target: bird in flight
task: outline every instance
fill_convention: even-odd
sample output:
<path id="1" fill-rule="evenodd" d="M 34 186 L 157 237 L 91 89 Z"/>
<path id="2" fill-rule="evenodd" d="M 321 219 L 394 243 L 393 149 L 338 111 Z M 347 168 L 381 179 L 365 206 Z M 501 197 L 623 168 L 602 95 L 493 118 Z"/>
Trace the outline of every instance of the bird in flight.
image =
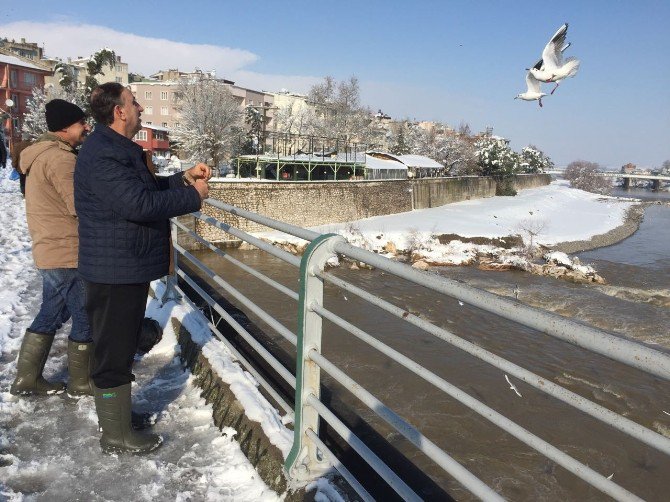
<path id="1" fill-rule="evenodd" d="M 563 52 L 570 44 L 566 42 L 568 23 L 564 23 L 552 37 L 545 47 L 542 53 L 542 58 L 534 67 L 529 69 L 534 78 L 542 82 L 551 83 L 555 83 L 556 85 L 550 94 L 553 94 L 558 87 L 560 82 L 564 79 L 575 76 L 581 63 L 578 59 L 571 57 L 563 59 Z"/>
<path id="2" fill-rule="evenodd" d="M 541 92 L 541 84 L 539 80 L 534 77 L 529 70 L 526 76 L 526 80 L 527 90 L 524 92 L 517 95 L 514 99 L 519 99 L 527 101 L 532 101 L 537 100 L 541 108 L 543 106 L 542 102 L 542 98 L 548 94 Z"/>

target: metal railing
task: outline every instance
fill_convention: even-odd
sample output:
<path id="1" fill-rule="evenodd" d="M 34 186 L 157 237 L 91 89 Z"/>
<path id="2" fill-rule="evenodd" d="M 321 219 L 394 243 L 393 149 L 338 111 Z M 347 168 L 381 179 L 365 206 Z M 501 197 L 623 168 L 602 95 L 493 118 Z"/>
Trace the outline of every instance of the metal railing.
<path id="1" fill-rule="evenodd" d="M 217 312 L 295 392 L 295 405 L 291 407 L 220 332 L 212 320 L 209 327 L 225 343 L 294 422 L 294 444 L 285 464 L 285 471 L 295 485 L 306 484 L 332 467 L 338 470 L 364 500 L 373 500 L 370 495 L 348 470 L 323 443 L 319 436 L 319 420 L 324 420 L 375 471 L 405 500 L 420 500 L 419 496 L 395 473 L 320 400 L 321 371 L 338 382 L 419 450 L 476 496 L 486 500 L 502 500 L 500 496 L 404 419 L 387 404 L 383 403 L 321 354 L 323 318 L 361 340 L 594 487 L 617 500 L 641 500 L 637 496 L 603 475 L 565 453 L 419 364 L 324 307 L 323 296 L 324 281 L 334 285 L 469 354 L 665 454 L 670 456 L 670 439 L 421 318 L 324 270 L 326 262 L 336 256 L 347 257 L 507 319 L 666 380 L 670 380 L 670 356 L 645 346 L 459 282 L 421 271 L 348 244 L 340 235 L 325 235 L 278 221 L 208 198 L 207 203 L 218 209 L 310 242 L 301 259 L 249 234 L 202 213 L 193 213 L 196 218 L 262 250 L 300 270 L 300 289 L 295 292 L 230 256 L 174 219 L 175 266 L 183 257 L 296 348 L 296 375 L 292 374 L 243 327 L 176 265 L 177 274 Z M 292 332 L 176 242 L 176 227 L 181 229 L 216 254 L 298 303 L 298 333 Z M 179 290 L 175 275 L 168 283 L 165 298 L 173 298 Z"/>

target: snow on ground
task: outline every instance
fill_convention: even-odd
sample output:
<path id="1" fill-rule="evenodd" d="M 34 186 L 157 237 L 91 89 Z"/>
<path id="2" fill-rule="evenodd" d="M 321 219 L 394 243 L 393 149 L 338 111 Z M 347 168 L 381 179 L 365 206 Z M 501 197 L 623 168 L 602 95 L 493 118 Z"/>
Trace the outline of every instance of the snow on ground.
<path id="1" fill-rule="evenodd" d="M 624 221 L 627 210 L 638 202 L 603 196 L 571 188 L 567 181 L 560 180 L 543 187 L 521 190 L 516 197 L 496 197 L 458 202 L 438 207 L 390 215 L 374 217 L 346 223 L 322 225 L 311 229 L 323 233 L 337 233 L 343 235 L 351 244 L 382 253 L 389 251 L 389 243 L 398 250 L 415 250 L 427 262 L 459 265 L 471 263 L 477 254 L 494 254 L 502 252 L 498 247 L 491 245 L 478 245 L 455 240 L 446 244 L 440 244 L 436 237 L 440 235 L 453 234 L 464 237 L 500 238 L 519 234 L 527 245 L 532 237 L 534 245 L 552 246 L 560 242 L 585 240 L 620 226 Z M 300 239 L 277 232 L 265 232 L 257 235 L 271 241 L 301 243 Z M 500 261 L 517 259 L 506 255 Z"/>
<path id="2" fill-rule="evenodd" d="M 292 433 L 281 425 L 281 419 L 260 395 L 252 378 L 235 364 L 223 345 L 212 339 L 202 314 L 171 302 L 161 307 L 157 299 L 148 301 L 147 315 L 156 318 L 165 328 L 162 341 L 149 353 L 135 362 L 136 383 L 133 387 L 134 408 L 139 411 L 157 413 L 157 422 L 153 429 L 164 436 L 164 446 L 146 456 L 101 454 L 93 398 L 87 397 L 76 401 L 63 396 L 20 398 L 11 395 L 8 390 L 15 375 L 15 362 L 23 333 L 39 307 L 41 281 L 32 261 L 30 240 L 25 221 L 25 206 L 16 182 L 8 179 L 10 168 L 0 171 L 0 192 L 4 206 L 0 216 L 0 372 L 0 500 L 167 500 L 174 501 L 199 500 L 276 501 L 279 497 L 264 484 L 233 438 L 235 431 L 229 428 L 220 431 L 213 424 L 211 406 L 205 403 L 189 372 L 184 371 L 177 356 L 178 345 L 168 318 L 178 317 L 205 345 L 204 350 L 254 417 L 259 420 L 271 440 L 286 454 L 292 441 Z M 57 335 L 45 371 L 47 378 L 67 378 L 66 340 L 69 323 Z M 159 294 L 163 285 L 157 282 L 153 285 Z"/>

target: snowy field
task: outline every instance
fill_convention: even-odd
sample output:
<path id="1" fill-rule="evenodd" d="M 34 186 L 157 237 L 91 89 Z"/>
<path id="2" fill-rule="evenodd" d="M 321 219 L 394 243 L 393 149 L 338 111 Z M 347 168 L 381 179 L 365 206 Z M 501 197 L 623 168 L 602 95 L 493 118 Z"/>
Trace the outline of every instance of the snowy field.
<path id="1" fill-rule="evenodd" d="M 441 244 L 436 236 L 451 234 L 469 238 L 475 237 L 496 238 L 518 235 L 529 245 L 532 233 L 533 245 L 551 246 L 561 242 L 585 240 L 607 232 L 621 225 L 629 208 L 639 202 L 598 195 L 569 187 L 567 181 L 560 180 L 543 187 L 521 190 L 516 197 L 494 197 L 453 203 L 438 207 L 364 219 L 352 222 L 323 225 L 310 228 L 318 232 L 342 234 L 351 244 L 390 256 L 396 251 L 413 250 L 415 255 L 432 263 L 454 265 L 470 263 L 478 253 L 498 253 L 504 255 L 505 251 L 492 245 L 479 245 L 455 240 L 447 244 Z M 272 242 L 306 243 L 298 238 L 274 231 L 255 234 Z"/>
<path id="2" fill-rule="evenodd" d="M 148 302 L 147 315 L 156 319 L 165 327 L 162 342 L 135 364 L 136 383 L 133 387 L 134 409 L 155 413 L 158 420 L 153 429 L 164 436 L 164 446 L 146 456 L 123 455 L 113 456 L 103 455 L 100 450 L 96 416 L 92 396 L 75 401 L 61 396 L 17 398 L 8 391 L 15 374 L 15 363 L 24 330 L 29 326 L 41 300 L 41 281 L 32 261 L 30 240 L 25 221 L 25 205 L 16 182 L 8 179 L 10 169 L 0 170 L 0 192 L 4 209 L 0 213 L 0 366 L 0 500 L 159 501 L 219 500 L 232 501 L 270 501 L 280 499 L 262 481 L 233 438 L 235 431 L 229 428 L 220 431 L 213 424 L 211 406 L 205 403 L 189 372 L 184 371 L 179 361 L 175 335 L 168 321 L 170 317 L 178 317 L 197 339 L 205 343 L 203 351 L 255 420 L 259 421 L 272 442 L 286 455 L 292 443 L 292 432 L 282 425 L 281 418 L 259 394 L 254 379 L 238 367 L 221 344 L 212 339 L 203 316 L 187 307 L 170 302 L 162 306 L 155 299 Z M 47 378 L 67 378 L 66 340 L 69 324 L 58 333 L 45 370 Z M 319 482 L 317 500 L 340 499 L 326 483 Z M 163 285 L 157 282 L 152 285 L 160 295 Z"/>

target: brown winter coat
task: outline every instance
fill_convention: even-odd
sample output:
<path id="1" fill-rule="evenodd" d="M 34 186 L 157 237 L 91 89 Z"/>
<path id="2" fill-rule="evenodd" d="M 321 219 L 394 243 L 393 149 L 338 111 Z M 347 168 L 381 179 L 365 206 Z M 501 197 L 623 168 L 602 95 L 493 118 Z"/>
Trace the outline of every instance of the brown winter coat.
<path id="1" fill-rule="evenodd" d="M 45 134 L 39 141 L 21 152 L 19 170 L 26 175 L 26 209 L 28 226 L 33 242 L 33 257 L 36 267 L 40 269 L 67 268 L 77 268 L 78 252 L 78 223 L 74 203 L 73 176 L 77 152 L 67 143 L 52 134 Z"/>

